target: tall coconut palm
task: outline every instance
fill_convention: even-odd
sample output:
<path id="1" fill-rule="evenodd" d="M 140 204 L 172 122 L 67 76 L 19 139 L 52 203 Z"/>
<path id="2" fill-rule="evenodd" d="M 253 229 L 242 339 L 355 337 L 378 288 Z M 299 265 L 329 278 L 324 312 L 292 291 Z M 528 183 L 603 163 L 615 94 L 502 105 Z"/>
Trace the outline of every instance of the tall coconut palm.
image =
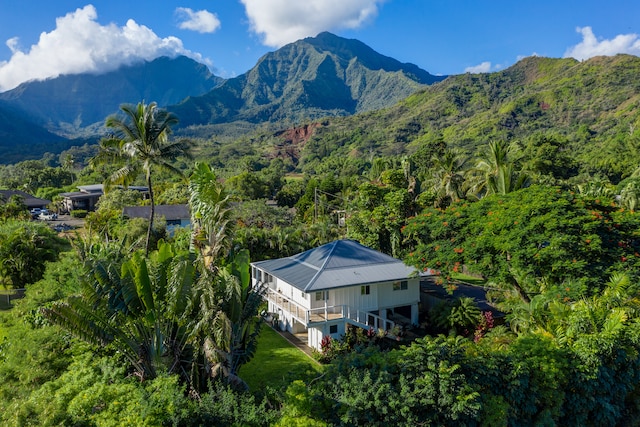
<path id="1" fill-rule="evenodd" d="M 170 163 L 180 156 L 190 157 L 190 142 L 183 140 L 170 142 L 168 138 L 172 127 L 179 121 L 175 115 L 159 108 L 155 102 L 148 104 L 141 102 L 136 105 L 128 104 L 123 104 L 120 108 L 124 115 L 112 115 L 106 119 L 105 126 L 115 132 L 110 136 L 101 140 L 98 154 L 89 162 L 93 166 L 104 164 L 116 164 L 120 167 L 108 177 L 104 183 L 106 192 L 115 184 L 127 186 L 133 182 L 142 171 L 145 175 L 145 180 L 148 188 L 150 204 L 150 210 L 149 223 L 146 242 L 146 253 L 148 254 L 155 212 L 155 201 L 152 182 L 152 173 L 154 169 L 163 169 L 181 176 L 182 172 Z"/>

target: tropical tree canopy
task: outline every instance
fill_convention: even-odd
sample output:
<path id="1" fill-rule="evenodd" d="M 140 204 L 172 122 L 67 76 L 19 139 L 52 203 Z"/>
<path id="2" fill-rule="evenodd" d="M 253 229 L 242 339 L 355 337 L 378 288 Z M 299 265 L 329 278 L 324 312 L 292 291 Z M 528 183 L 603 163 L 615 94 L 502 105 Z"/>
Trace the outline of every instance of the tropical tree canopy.
<path id="1" fill-rule="evenodd" d="M 488 196 L 477 202 L 453 205 L 444 210 L 429 209 L 409 220 L 404 230 L 405 242 L 410 247 L 408 261 L 421 268 L 431 268 L 447 272 L 458 272 L 464 269 L 479 274 L 498 285 L 517 290 L 524 299 L 528 299 L 548 286 L 558 286 L 569 280 L 576 282 L 573 292 L 589 289 L 592 294 L 616 271 L 626 271 L 635 278 L 640 266 L 640 217 L 637 213 L 620 208 L 608 200 L 585 197 L 554 187 L 533 186 L 509 194 Z"/>

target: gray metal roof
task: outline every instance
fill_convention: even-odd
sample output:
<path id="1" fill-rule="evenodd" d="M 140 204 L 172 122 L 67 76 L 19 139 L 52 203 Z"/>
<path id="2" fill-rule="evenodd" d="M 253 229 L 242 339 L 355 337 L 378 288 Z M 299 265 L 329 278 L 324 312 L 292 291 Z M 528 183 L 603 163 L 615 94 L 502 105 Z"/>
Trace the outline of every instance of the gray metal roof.
<path id="1" fill-rule="evenodd" d="M 15 195 L 21 197 L 22 197 L 24 205 L 28 208 L 43 207 L 52 202 L 49 200 L 39 198 L 25 192 L 18 190 L 0 190 L 0 203 L 4 203 L 8 202 L 11 197 Z"/>
<path id="2" fill-rule="evenodd" d="M 155 205 L 155 216 L 162 217 L 169 221 L 190 219 L 190 215 L 189 206 L 185 204 L 181 204 L 177 205 Z M 123 208 L 123 216 L 131 218 L 148 218 L 150 213 L 150 206 L 128 206 Z"/>
<path id="3" fill-rule="evenodd" d="M 416 272 L 415 268 L 407 266 L 402 261 L 364 246 L 353 240 L 338 240 L 290 257 L 251 263 L 256 267 L 280 279 L 305 292 L 310 292 L 379 282 L 401 280 L 414 276 Z"/>

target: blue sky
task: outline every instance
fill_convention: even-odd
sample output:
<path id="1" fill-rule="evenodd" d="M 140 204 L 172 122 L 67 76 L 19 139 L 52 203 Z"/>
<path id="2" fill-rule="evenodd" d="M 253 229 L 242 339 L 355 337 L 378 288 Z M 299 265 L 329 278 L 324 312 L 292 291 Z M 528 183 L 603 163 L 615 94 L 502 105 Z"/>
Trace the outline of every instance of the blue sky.
<path id="1" fill-rule="evenodd" d="M 11 89 L 23 81 L 76 73 L 107 71 L 142 59 L 151 60 L 158 56 L 184 54 L 207 64 L 216 75 L 228 78 L 244 73 L 264 54 L 290 42 L 325 31 L 360 40 L 382 54 L 417 65 L 433 74 L 445 75 L 469 72 L 489 72 L 506 68 L 525 56 L 571 57 L 586 59 L 593 56 L 626 53 L 640 55 L 640 1 L 634 0 L 567 0 L 511 1 L 397 0 L 220 0 L 198 1 L 98 0 L 90 2 L 67 0 L 0 0 L 0 91 Z"/>

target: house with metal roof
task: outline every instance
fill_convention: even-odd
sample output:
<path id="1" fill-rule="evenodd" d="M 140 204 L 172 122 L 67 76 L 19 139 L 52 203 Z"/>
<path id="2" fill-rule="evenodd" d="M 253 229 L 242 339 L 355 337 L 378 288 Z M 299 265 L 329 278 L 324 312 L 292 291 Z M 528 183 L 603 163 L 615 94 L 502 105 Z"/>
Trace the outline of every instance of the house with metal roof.
<path id="1" fill-rule="evenodd" d="M 190 224 L 191 215 L 190 214 L 189 206 L 185 204 L 178 204 L 174 205 L 155 205 L 155 217 L 161 217 L 165 219 L 167 231 L 171 234 L 175 231 L 176 228 L 188 227 Z M 141 218 L 148 219 L 150 214 L 150 206 L 127 206 L 123 208 L 123 217 L 128 218 Z"/>
<path id="2" fill-rule="evenodd" d="M 28 209 L 41 208 L 45 208 L 51 201 L 46 199 L 42 199 L 34 196 L 23 191 L 17 190 L 0 190 L 0 203 L 7 203 L 11 197 L 16 196 L 21 198 L 23 203 Z"/>
<path id="3" fill-rule="evenodd" d="M 83 185 L 77 187 L 79 191 L 61 193 L 62 201 L 62 211 L 69 212 L 80 209 L 90 211 L 95 210 L 100 198 L 104 193 L 104 188 L 103 184 L 94 184 L 90 185 Z M 128 186 L 127 189 L 141 192 L 146 198 L 148 195 L 148 188 L 143 186 Z"/>
<path id="4" fill-rule="evenodd" d="M 268 310 L 277 318 L 280 328 L 295 334 L 306 333 L 308 346 L 319 350 L 324 337 L 340 338 L 346 331 L 348 325 L 377 331 L 382 330 L 392 333 L 397 323 L 418 324 L 420 293 L 419 277 L 415 268 L 407 266 L 402 261 L 364 246 L 353 240 L 338 240 L 290 257 L 251 263 L 253 286 L 266 285 L 265 297 L 268 302 Z"/>

